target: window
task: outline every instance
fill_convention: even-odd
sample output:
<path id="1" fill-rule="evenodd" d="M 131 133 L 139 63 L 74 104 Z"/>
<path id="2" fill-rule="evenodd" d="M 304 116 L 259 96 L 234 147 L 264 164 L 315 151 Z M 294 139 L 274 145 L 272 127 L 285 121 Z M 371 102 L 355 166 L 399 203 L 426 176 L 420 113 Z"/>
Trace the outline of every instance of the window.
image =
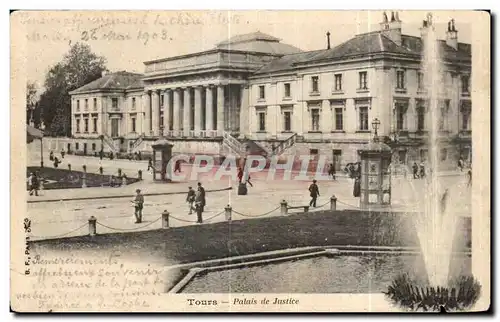
<path id="1" fill-rule="evenodd" d="M 366 71 L 364 72 L 359 72 L 359 89 L 368 89 L 367 84 L 367 73 Z"/>
<path id="2" fill-rule="evenodd" d="M 92 143 L 91 148 L 92 146 L 92 151 L 95 151 L 96 149 L 96 144 L 94 143 Z"/>
<path id="3" fill-rule="evenodd" d="M 97 109 L 97 98 L 93 98 L 93 110 L 96 111 Z"/>
<path id="4" fill-rule="evenodd" d="M 421 149 L 420 152 L 420 160 L 422 161 L 426 161 L 427 159 L 428 151 L 425 149 Z"/>
<path id="5" fill-rule="evenodd" d="M 311 79 L 312 92 L 314 93 L 318 93 L 319 91 L 319 77 L 317 76 L 312 76 Z"/>
<path id="6" fill-rule="evenodd" d="M 164 127 L 164 112 L 162 111 L 160 112 L 160 116 L 159 123 L 160 129 L 163 129 Z M 193 118 L 191 122 L 192 126 L 192 130 L 194 130 L 194 118 Z M 194 117 L 194 111 L 193 111 L 191 115 Z"/>
<path id="7" fill-rule="evenodd" d="M 466 131 L 469 130 L 470 116 L 470 112 L 466 111 L 464 112 L 462 112 L 462 130 Z"/>
<path id="8" fill-rule="evenodd" d="M 265 87 L 264 85 L 260 85 L 259 88 L 259 99 L 264 100 L 265 98 Z"/>
<path id="9" fill-rule="evenodd" d="M 89 127 L 89 122 L 88 118 L 85 118 L 84 121 L 84 132 L 87 133 L 88 133 Z"/>
<path id="10" fill-rule="evenodd" d="M 77 143 L 79 142 L 75 143 L 75 149 L 78 150 L 79 150 L 79 143 Z"/>
<path id="11" fill-rule="evenodd" d="M 344 130 L 343 129 L 343 108 L 335 108 L 335 130 L 340 131 Z"/>
<path id="12" fill-rule="evenodd" d="M 291 131 L 291 112 L 289 111 L 285 111 L 284 114 L 284 131 Z"/>
<path id="13" fill-rule="evenodd" d="M 76 110 L 79 111 L 80 111 L 80 101 L 78 100 L 76 100 Z"/>
<path id="14" fill-rule="evenodd" d="M 417 109 L 417 130 L 419 131 L 423 131 L 425 128 L 425 114 L 426 114 L 424 106 L 418 106 Z"/>
<path id="15" fill-rule="evenodd" d="M 462 86 L 461 90 L 462 94 L 469 94 L 470 92 L 469 84 L 470 78 L 468 75 L 462 75 L 461 78 L 461 86 Z"/>
<path id="16" fill-rule="evenodd" d="M 320 129 L 319 125 L 320 115 L 320 111 L 318 108 L 315 108 L 311 109 L 311 130 L 314 131 L 319 131 Z"/>
<path id="17" fill-rule="evenodd" d="M 97 118 L 93 118 L 93 133 L 97 133 L 97 123 L 98 119 Z"/>
<path id="18" fill-rule="evenodd" d="M 88 111 L 88 99 L 85 99 L 85 110 Z"/>
<path id="19" fill-rule="evenodd" d="M 165 96 L 163 94 L 159 96 L 160 98 L 160 108 L 163 108 L 164 106 L 164 100 Z M 193 98 L 194 100 L 194 97 Z M 134 101 L 134 98 L 133 99 Z"/>
<path id="20" fill-rule="evenodd" d="M 265 112 L 259 112 L 258 115 L 258 123 L 259 127 L 258 130 L 264 132 L 262 131 L 266 131 L 266 116 Z"/>
<path id="21" fill-rule="evenodd" d="M 342 74 L 335 74 L 335 91 L 342 91 Z"/>
<path id="22" fill-rule="evenodd" d="M 118 98 L 112 98 L 112 109 L 117 110 L 118 110 Z"/>
<path id="23" fill-rule="evenodd" d="M 362 106 L 360 107 L 359 108 L 359 130 L 362 131 L 367 131 L 369 130 L 368 125 L 368 107 L 366 106 Z"/>
<path id="24" fill-rule="evenodd" d="M 399 130 L 404 130 L 405 128 L 405 122 L 406 106 L 403 104 L 396 104 L 396 128 L 399 132 Z"/>
<path id="25" fill-rule="evenodd" d="M 405 150 L 400 150 L 399 152 L 398 150 L 398 154 L 399 162 L 402 164 L 406 164 L 406 157 L 407 151 Z"/>
<path id="26" fill-rule="evenodd" d="M 405 71 L 397 71 L 397 89 L 405 89 Z"/>
<path id="27" fill-rule="evenodd" d="M 136 132 L 136 118 L 131 118 L 132 132 Z"/>
<path id="28" fill-rule="evenodd" d="M 78 117 L 76 120 L 76 133 L 80 133 L 80 120 Z"/>
<path id="29" fill-rule="evenodd" d="M 424 90 L 424 74 L 422 72 L 418 72 L 417 75 L 417 82 L 418 90 Z"/>
<path id="30" fill-rule="evenodd" d="M 308 154 L 313 155 L 317 155 L 319 154 L 319 150 L 317 149 L 310 149 L 310 153 Z"/>
<path id="31" fill-rule="evenodd" d="M 446 108 L 442 108 L 441 107 L 439 116 L 439 120 L 438 127 L 439 125 L 439 130 L 443 131 L 446 130 L 446 120 L 447 112 Z"/>
<path id="32" fill-rule="evenodd" d="M 291 90 L 290 83 L 285 83 L 284 86 L 284 97 L 288 98 L 291 97 Z"/>
<path id="33" fill-rule="evenodd" d="M 131 109 L 134 110 L 136 109 L 136 99 L 134 96 L 132 99 L 132 104 Z"/>

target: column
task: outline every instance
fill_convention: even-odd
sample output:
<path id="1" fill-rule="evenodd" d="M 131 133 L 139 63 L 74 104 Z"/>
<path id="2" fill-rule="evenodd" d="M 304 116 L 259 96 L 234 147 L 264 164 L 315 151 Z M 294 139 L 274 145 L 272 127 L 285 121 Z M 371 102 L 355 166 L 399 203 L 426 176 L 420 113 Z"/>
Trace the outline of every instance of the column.
<path id="1" fill-rule="evenodd" d="M 157 90 L 152 91 L 152 92 L 151 115 L 152 127 L 151 131 L 153 136 L 158 136 L 159 130 L 159 117 L 160 113 L 159 100 L 159 94 Z"/>
<path id="2" fill-rule="evenodd" d="M 202 126 L 202 115 L 201 111 L 202 105 L 202 87 L 196 87 L 195 90 L 194 112 L 194 125 L 195 135 L 199 137 L 200 133 Z"/>
<path id="3" fill-rule="evenodd" d="M 190 88 L 186 88 L 185 90 L 184 88 L 184 99 L 183 124 L 183 128 L 184 136 L 189 136 L 191 128 L 191 99 L 191 95 Z"/>
<path id="4" fill-rule="evenodd" d="M 171 109 L 171 99 L 172 91 L 167 89 L 164 93 L 164 109 L 163 113 L 164 121 L 163 119 L 164 129 L 164 133 L 171 130 L 170 125 L 170 120 L 172 116 L 170 115 Z"/>
<path id="5" fill-rule="evenodd" d="M 205 116 L 206 127 L 205 127 L 207 131 L 210 131 L 214 129 L 213 118 L 213 88 L 209 86 L 207 87 L 206 88 L 206 114 L 205 112 L 206 118 Z"/>
<path id="6" fill-rule="evenodd" d="M 248 129 L 249 129 L 249 88 L 247 85 L 243 85 L 240 92 L 241 97 L 240 110 L 240 120 L 239 118 L 240 127 L 239 133 L 240 138 L 242 138 L 249 133 Z"/>
<path id="7" fill-rule="evenodd" d="M 218 85 L 217 88 L 217 131 L 218 135 L 222 135 L 225 129 L 224 128 L 224 86 L 222 85 Z"/>
<path id="8" fill-rule="evenodd" d="M 143 131 L 146 136 L 150 136 L 151 126 L 151 102 L 149 92 L 146 92 L 143 96 L 143 108 L 144 116 Z"/>
<path id="9" fill-rule="evenodd" d="M 174 89 L 173 92 L 173 124 L 174 136 L 175 136 L 179 135 L 180 125 L 180 100 L 181 90 L 179 89 Z"/>

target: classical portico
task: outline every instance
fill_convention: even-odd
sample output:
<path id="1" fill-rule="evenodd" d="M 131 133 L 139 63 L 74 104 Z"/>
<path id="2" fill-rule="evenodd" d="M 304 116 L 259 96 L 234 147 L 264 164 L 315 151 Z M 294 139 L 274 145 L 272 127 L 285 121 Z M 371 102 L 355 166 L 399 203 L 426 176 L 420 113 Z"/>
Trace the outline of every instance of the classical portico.
<path id="1" fill-rule="evenodd" d="M 213 83 L 205 82 L 197 84 L 181 85 L 147 89 L 144 95 L 144 126 L 142 130 L 146 137 L 153 137 L 160 136 L 162 132 L 167 137 L 215 137 L 222 136 L 224 131 L 237 136 L 240 132 L 240 125 L 243 121 L 242 104 L 248 101 L 248 90 L 245 82 L 241 80 L 235 82 L 223 82 Z M 159 121 L 162 115 L 164 121 Z"/>

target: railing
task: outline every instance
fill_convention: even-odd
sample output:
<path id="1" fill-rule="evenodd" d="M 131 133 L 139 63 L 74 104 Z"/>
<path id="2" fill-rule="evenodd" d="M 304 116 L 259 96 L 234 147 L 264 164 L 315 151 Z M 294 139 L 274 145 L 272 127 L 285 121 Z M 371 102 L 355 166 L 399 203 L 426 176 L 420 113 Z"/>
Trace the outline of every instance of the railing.
<path id="1" fill-rule="evenodd" d="M 216 130 L 191 130 L 187 133 L 183 130 L 167 130 L 163 132 L 166 137 L 181 137 L 200 138 L 214 138 L 218 136 Z"/>
<path id="2" fill-rule="evenodd" d="M 139 136 L 140 137 L 136 139 L 132 145 L 131 152 L 135 152 L 135 151 L 142 143 L 144 138 L 144 134 L 142 134 Z"/>
<path id="3" fill-rule="evenodd" d="M 103 140 L 108 146 L 111 151 L 115 153 L 117 152 L 117 149 L 113 140 L 109 135 L 105 133 L 103 136 Z"/>
<path id="4" fill-rule="evenodd" d="M 223 145 L 224 145 L 231 150 L 230 151 L 234 153 L 236 155 L 240 156 L 245 153 L 243 145 L 236 139 L 230 134 L 227 132 L 223 132 Z"/>
<path id="5" fill-rule="evenodd" d="M 297 139 L 297 133 L 292 134 L 290 137 L 283 141 L 276 147 L 275 148 L 273 152 L 272 150 L 272 155 L 276 155 L 277 156 L 281 155 L 284 151 L 292 146 L 296 143 Z"/>

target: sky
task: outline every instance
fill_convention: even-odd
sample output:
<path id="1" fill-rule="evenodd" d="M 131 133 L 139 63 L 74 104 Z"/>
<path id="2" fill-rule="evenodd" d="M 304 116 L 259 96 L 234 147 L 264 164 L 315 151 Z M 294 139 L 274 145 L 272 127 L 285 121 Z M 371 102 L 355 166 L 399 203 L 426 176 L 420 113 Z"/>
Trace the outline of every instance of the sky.
<path id="1" fill-rule="evenodd" d="M 25 61 L 28 80 L 37 82 L 38 86 L 42 86 L 46 73 L 51 66 L 60 61 L 71 45 L 76 42 L 87 42 L 96 54 L 106 57 L 108 70 L 115 71 L 125 70 L 140 73 L 144 72 L 144 61 L 208 50 L 212 48 L 219 42 L 236 35 L 260 31 L 281 39 L 283 43 L 287 43 L 305 50 L 314 50 L 326 48 L 326 32 L 330 31 L 332 47 L 337 45 L 360 33 L 379 30 L 383 11 L 106 11 L 25 11 L 16 13 L 12 18 L 12 37 L 26 37 L 25 50 Z M 466 11 L 433 11 L 433 20 L 438 34 L 444 40 L 448 20 L 454 18 L 460 42 L 471 43 L 471 24 L 475 19 Z M 399 11 L 399 17 L 402 22 L 402 33 L 419 37 L 422 22 L 426 17 L 427 12 L 419 11 Z"/>

